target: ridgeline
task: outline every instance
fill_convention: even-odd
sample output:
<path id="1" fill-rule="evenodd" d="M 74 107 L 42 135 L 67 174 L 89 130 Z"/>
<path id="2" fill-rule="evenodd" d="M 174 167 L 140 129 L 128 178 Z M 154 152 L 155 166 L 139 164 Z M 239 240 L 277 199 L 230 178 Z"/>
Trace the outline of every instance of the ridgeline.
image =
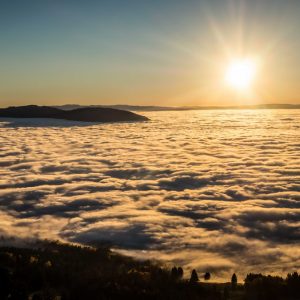
<path id="1" fill-rule="evenodd" d="M 97 107 L 86 107 L 78 108 L 70 110 L 65 110 L 47 106 L 28 105 L 28 106 L 11 107 L 0 109 L 0 118 L 46 118 L 67 120 L 71 121 L 90 122 L 118 122 L 141 121 L 147 121 L 148 118 L 135 113 L 129 111 L 111 108 Z"/>
<path id="2" fill-rule="evenodd" d="M 259 274 L 248 274 L 243 284 L 238 284 L 238 277 L 234 273 L 229 283 L 208 283 L 212 276 L 208 272 L 200 276 L 195 269 L 185 277 L 184 271 L 181 267 L 163 268 L 157 263 L 149 261 L 139 261 L 114 253 L 107 246 L 93 247 L 85 247 L 46 241 L 36 243 L 30 247 L 0 247 L 0 299 L 25 300 L 40 300 L 45 299 L 49 300 L 130 299 L 157 299 L 192 300 L 196 299 L 211 300 L 300 300 L 300 277 L 297 272 L 290 274 L 284 279 L 280 277 L 266 276 Z"/>

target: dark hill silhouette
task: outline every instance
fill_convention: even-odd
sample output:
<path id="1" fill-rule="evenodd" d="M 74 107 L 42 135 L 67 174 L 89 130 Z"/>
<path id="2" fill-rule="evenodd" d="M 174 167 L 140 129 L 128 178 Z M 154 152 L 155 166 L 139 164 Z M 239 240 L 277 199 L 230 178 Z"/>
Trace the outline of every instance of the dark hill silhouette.
<path id="1" fill-rule="evenodd" d="M 5 118 L 47 118 L 69 120 L 73 121 L 90 122 L 111 122 L 134 121 L 145 121 L 149 119 L 147 118 L 129 111 L 122 110 L 110 108 L 96 107 L 86 107 L 69 110 L 68 111 L 52 107 L 44 106 L 29 105 L 27 106 L 11 107 L 0 109 L 0 117 Z"/>
<path id="2" fill-rule="evenodd" d="M 0 245 L 0 299 L 20 300 L 25 299 L 39 300 L 46 299 L 53 300 L 57 299 L 66 300 L 124 299 L 137 300 L 162 300 L 166 299 L 179 300 L 185 299 L 192 300 L 299 300 L 300 275 L 296 272 L 290 273 L 285 278 L 257 273 L 247 274 L 243 284 L 237 282 L 237 275 L 232 275 L 232 282 L 216 283 L 201 282 L 195 269 L 191 272 L 175 266 L 171 269 L 164 267 L 157 261 L 143 261 L 124 256 L 110 250 L 107 244 L 100 244 L 96 247 L 87 247 L 48 241 L 31 241 L 6 240 L 1 236 Z M 20 245 L 18 247 L 8 244 Z"/>

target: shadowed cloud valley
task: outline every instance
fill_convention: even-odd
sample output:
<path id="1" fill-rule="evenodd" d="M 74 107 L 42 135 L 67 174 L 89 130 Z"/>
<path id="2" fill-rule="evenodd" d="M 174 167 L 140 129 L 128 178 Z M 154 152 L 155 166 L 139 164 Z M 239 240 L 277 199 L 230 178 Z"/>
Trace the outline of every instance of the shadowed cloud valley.
<path id="1" fill-rule="evenodd" d="M 156 258 L 204 271 L 210 270 L 218 280 L 226 278 L 234 271 L 243 274 L 254 271 L 282 274 L 300 267 L 299 241 L 300 237 L 300 193 L 299 144 L 300 110 L 206 110 L 202 111 L 166 112 L 148 112 L 142 113 L 152 121 L 141 123 L 131 123 L 79 126 L 59 125 L 40 126 L 35 120 L 1 120 L 0 131 L 1 148 L 0 163 L 0 234 L 6 236 L 58 239 L 88 244 L 107 240 L 121 252 L 143 258 Z"/>

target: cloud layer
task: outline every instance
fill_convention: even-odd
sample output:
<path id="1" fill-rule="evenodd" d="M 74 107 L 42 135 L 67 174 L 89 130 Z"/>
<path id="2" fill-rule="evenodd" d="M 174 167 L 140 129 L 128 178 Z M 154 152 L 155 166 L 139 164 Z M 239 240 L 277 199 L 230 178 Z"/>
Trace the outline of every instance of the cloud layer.
<path id="1" fill-rule="evenodd" d="M 146 113 L 153 121 L 146 123 L 128 123 L 85 126 L 78 124 L 49 123 L 47 127 L 33 121 L 23 120 L 11 122 L 6 120 L 0 123 L 0 234 L 20 237 L 55 238 L 84 243 L 106 241 L 132 255 L 157 258 L 182 264 L 189 268 L 213 272 L 217 278 L 226 278 L 234 271 L 242 275 L 250 271 L 277 273 L 292 271 L 300 268 L 300 110 L 261 110 L 257 111 L 220 111 L 160 112 Z"/>

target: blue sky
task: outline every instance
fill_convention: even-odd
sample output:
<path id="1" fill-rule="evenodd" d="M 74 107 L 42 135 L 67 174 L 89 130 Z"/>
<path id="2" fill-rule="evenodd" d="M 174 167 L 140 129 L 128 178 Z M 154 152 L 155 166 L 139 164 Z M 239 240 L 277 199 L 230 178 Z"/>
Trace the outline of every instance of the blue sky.
<path id="1" fill-rule="evenodd" d="M 300 1 L 280 1 L 276 0 L 250 1 L 236 1 L 222 0 L 198 1 L 194 0 L 184 1 L 156 1 L 117 0 L 105 1 L 74 1 L 0 0 L 0 102 L 1 106 L 29 103 L 50 104 L 75 103 L 90 104 L 113 104 L 117 103 L 183 105 L 231 104 L 236 99 L 242 99 L 231 92 L 220 87 L 223 67 L 229 56 L 234 57 L 253 55 L 262 58 L 264 67 L 252 96 L 247 101 L 298 103 L 297 87 L 300 78 L 299 61 L 300 40 L 298 31 L 300 20 Z"/>

